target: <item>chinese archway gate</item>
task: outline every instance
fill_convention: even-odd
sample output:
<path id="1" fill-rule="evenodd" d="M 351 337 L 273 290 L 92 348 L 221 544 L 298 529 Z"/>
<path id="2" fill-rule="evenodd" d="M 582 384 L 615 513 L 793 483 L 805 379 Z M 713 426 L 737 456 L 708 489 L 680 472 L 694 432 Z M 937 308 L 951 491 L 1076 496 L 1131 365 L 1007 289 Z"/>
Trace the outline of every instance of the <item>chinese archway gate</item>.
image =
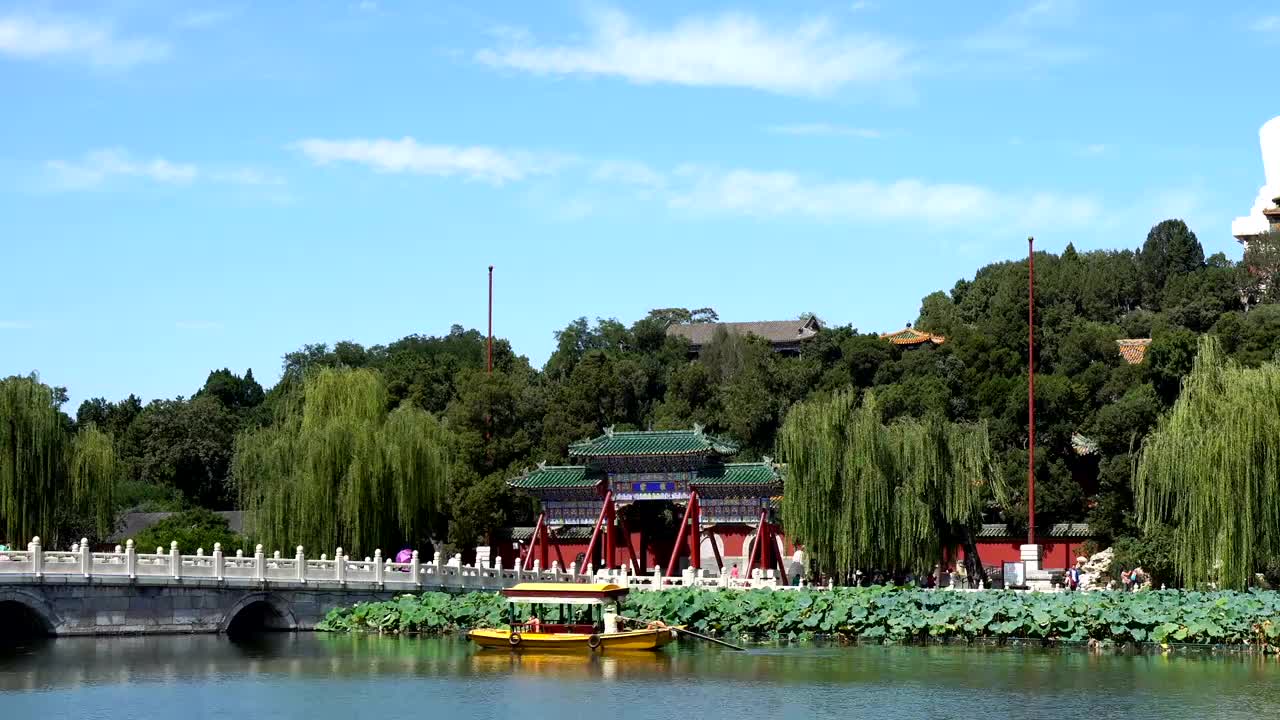
<path id="1" fill-rule="evenodd" d="M 719 570 L 724 571 L 727 562 L 720 544 L 740 543 L 734 557 L 742 557 L 744 578 L 754 568 L 777 569 L 785 577 L 782 538 L 774 515 L 783 486 L 779 467 L 771 461 L 739 463 L 726 462 L 738 449 L 735 444 L 708 434 L 698 426 L 688 431 L 614 431 L 611 427 L 598 437 L 570 445 L 571 466 L 541 466 L 507 482 L 510 486 L 541 501 L 542 511 L 520 562 L 528 570 L 536 560 L 545 569 L 554 555 L 561 567 L 566 567 L 557 533 L 581 536 L 590 528 L 583 564 L 593 564 L 598 568 L 629 567 L 635 574 L 648 571 L 650 549 L 671 547 L 667 558 L 654 557 L 654 565 L 665 559 L 664 574 L 677 575 L 685 558 L 693 569 L 702 568 L 702 544 L 707 538 Z M 672 538 L 641 538 L 631 531 L 621 510 L 630 505 L 649 502 L 672 502 L 683 514 Z"/>

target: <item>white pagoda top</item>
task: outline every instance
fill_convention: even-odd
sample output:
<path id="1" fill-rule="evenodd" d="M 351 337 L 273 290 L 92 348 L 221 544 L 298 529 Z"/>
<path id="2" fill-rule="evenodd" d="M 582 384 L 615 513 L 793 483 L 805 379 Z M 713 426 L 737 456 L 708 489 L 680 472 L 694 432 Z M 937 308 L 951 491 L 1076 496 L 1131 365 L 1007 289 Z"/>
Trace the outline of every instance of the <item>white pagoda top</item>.
<path id="1" fill-rule="evenodd" d="M 1259 133 L 1263 160 L 1265 184 L 1259 192 L 1250 213 L 1246 216 L 1236 218 L 1232 224 L 1232 234 L 1243 242 L 1249 237 L 1267 232 L 1270 228 L 1267 219 L 1262 212 L 1274 205 L 1274 199 L 1280 196 L 1280 115 L 1270 120 L 1262 126 Z"/>

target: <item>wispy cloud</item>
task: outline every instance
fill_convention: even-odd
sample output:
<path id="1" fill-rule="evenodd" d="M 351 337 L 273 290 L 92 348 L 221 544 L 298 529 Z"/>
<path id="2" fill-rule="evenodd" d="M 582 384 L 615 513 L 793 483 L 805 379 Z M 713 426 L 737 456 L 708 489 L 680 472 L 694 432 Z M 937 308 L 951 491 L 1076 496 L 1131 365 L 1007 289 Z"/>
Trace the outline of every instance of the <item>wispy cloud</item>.
<path id="1" fill-rule="evenodd" d="M 199 320 L 180 320 L 175 323 L 176 328 L 184 330 L 210 330 L 223 328 L 223 323 L 217 321 Z"/>
<path id="2" fill-rule="evenodd" d="M 593 178 L 600 181 L 613 182 L 645 188 L 658 189 L 665 187 L 667 183 L 666 177 L 646 164 L 632 161 L 606 161 L 598 164 L 593 174 Z"/>
<path id="3" fill-rule="evenodd" d="M 519 181 L 531 176 L 552 173 L 569 161 L 568 157 L 519 151 L 507 151 L 485 146 L 459 146 L 422 144 L 410 136 L 398 140 L 384 139 L 304 139 L 292 145 L 318 165 L 326 165 L 347 162 L 366 166 L 380 172 L 421 174 L 446 177 L 457 176 L 499 185 L 511 181 Z"/>
<path id="4" fill-rule="evenodd" d="M 1087 145 L 1083 149 L 1083 154 L 1094 156 L 1103 154 L 1107 149 L 1106 144 L 1096 143 Z"/>
<path id="5" fill-rule="evenodd" d="M 1053 31 L 1073 25 L 1080 12 L 1076 0 L 1038 0 L 1022 7 L 966 39 L 963 46 L 972 51 L 1016 57 L 1024 63 L 1056 65 L 1078 62 L 1091 56 L 1094 52 L 1086 47 L 1056 42 L 1052 37 Z"/>
<path id="6" fill-rule="evenodd" d="M 769 132 L 776 134 L 808 136 L 830 136 L 853 137 L 865 139 L 878 139 L 883 137 L 883 132 L 874 129 L 821 123 L 802 123 L 772 126 L 768 128 Z"/>
<path id="7" fill-rule="evenodd" d="M 85 63 L 96 67 L 121 69 L 166 58 L 170 50 L 165 42 L 149 38 L 119 36 L 110 24 L 92 22 L 78 19 L 37 17 L 17 14 L 0 15 L 0 54 L 23 59 L 66 59 Z"/>
<path id="8" fill-rule="evenodd" d="M 1280 15 L 1272 15 L 1259 18 L 1250 25 L 1251 29 L 1258 32 L 1275 32 L 1280 31 Z"/>
<path id="9" fill-rule="evenodd" d="M 128 151 L 117 148 L 90 151 L 79 161 L 52 160 L 46 163 L 47 170 L 51 173 L 58 188 L 71 190 L 97 188 L 113 177 L 125 177 L 138 178 L 162 184 L 189 184 L 197 178 L 198 170 L 195 165 L 187 163 L 176 163 L 159 156 L 148 160 L 134 158 Z"/>
<path id="10" fill-rule="evenodd" d="M 277 186 L 285 184 L 284 178 L 264 170 L 250 167 L 202 169 L 194 163 L 173 161 L 162 156 L 140 158 L 124 148 L 105 148 L 88 152 L 78 160 L 55 159 L 44 163 L 53 189 L 66 191 L 98 189 L 115 179 L 132 179 L 165 185 L 186 186 L 203 179 L 217 183 L 253 186 Z"/>
<path id="11" fill-rule="evenodd" d="M 852 85 L 876 85 L 903 79 L 914 73 L 907 47 L 894 40 L 868 34 L 841 33 L 825 19 L 787 26 L 739 13 L 683 19 L 668 28 L 651 29 L 638 26 L 629 16 L 618 10 L 604 10 L 589 14 L 590 38 L 582 44 L 536 45 L 521 39 L 521 33 L 505 32 L 509 47 L 483 50 L 476 57 L 481 63 L 539 74 L 619 76 L 638 84 L 741 87 L 783 94 L 824 95 Z"/>
<path id="12" fill-rule="evenodd" d="M 760 216 L 795 216 L 819 219 L 873 221 L 916 221 L 938 226 L 985 222 L 1004 226 L 1031 227 L 1051 220 L 1061 225 L 1078 225 L 1094 221 L 1102 214 L 1100 204 L 1092 198 L 1045 192 L 1005 192 L 979 185 L 956 183 L 932 183 L 914 179 L 890 181 L 864 180 L 812 180 L 791 172 L 738 169 L 724 171 L 685 167 L 678 171 L 689 183 L 669 199 L 672 207 L 703 212 L 720 212 Z"/>
<path id="13" fill-rule="evenodd" d="M 178 27 L 186 29 L 203 29 L 220 25 L 234 16 L 235 12 L 228 9 L 208 9 L 206 10 L 190 11 L 178 18 L 175 23 Z"/>
<path id="14" fill-rule="evenodd" d="M 8 320 L 0 320 L 0 330 L 27 329 L 31 327 L 30 323 L 22 321 Z"/>

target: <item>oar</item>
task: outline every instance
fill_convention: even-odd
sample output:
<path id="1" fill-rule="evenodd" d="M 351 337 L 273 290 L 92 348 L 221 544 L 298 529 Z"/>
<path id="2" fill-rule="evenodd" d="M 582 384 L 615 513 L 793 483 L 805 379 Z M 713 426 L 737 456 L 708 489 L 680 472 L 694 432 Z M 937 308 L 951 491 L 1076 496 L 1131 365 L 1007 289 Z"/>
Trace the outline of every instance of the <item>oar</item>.
<path id="1" fill-rule="evenodd" d="M 737 651 L 746 651 L 746 648 L 739 646 L 702 634 L 676 626 L 666 626 L 671 630 L 682 633 L 707 641 L 724 646 Z M 641 621 L 629 618 L 619 616 L 619 619 L 630 622 L 641 623 Z"/>

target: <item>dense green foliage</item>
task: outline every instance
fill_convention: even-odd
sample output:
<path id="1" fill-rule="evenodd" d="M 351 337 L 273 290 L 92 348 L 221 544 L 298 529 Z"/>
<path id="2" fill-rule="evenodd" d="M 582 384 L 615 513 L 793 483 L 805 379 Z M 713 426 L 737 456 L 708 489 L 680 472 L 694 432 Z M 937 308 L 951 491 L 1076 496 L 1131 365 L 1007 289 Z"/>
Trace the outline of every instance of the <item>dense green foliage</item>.
<path id="1" fill-rule="evenodd" d="M 364 369 L 382 376 L 384 409 L 411 408 L 443 421 L 449 452 L 448 482 L 440 517 L 422 525 L 432 540 L 464 547 L 485 542 L 495 528 L 533 523 L 533 503 L 510 492 L 503 481 L 540 461 L 564 461 L 567 443 L 600 433 L 600 429 L 688 428 L 696 422 L 741 444 L 743 461 L 779 453 L 779 431 L 795 404 L 843 391 L 855 399 L 874 391 L 885 426 L 904 419 L 969 427 L 985 422 L 993 464 L 1010 493 L 1004 502 L 983 506 L 982 520 L 1024 527 L 1027 431 L 1027 262 L 1022 259 L 988 265 L 949 289 L 924 296 L 914 326 L 946 336 L 945 345 L 906 349 L 886 343 L 874 333 L 898 328 L 826 327 L 794 356 L 779 355 L 758 338 L 719 333 L 692 359 L 684 340 L 668 335 L 670 325 L 716 319 L 715 310 L 663 307 L 628 325 L 613 319 L 575 319 L 556 334 L 556 349 L 540 370 L 495 338 L 493 375 L 486 374 L 484 334 L 456 326 L 441 336 L 413 335 L 370 348 L 351 341 L 310 345 L 284 356 L 282 380 L 265 393 L 252 375 L 214 369 L 188 400 L 86 400 L 76 414 L 75 427 L 94 425 L 112 438 L 124 472 L 114 509 L 177 510 L 192 506 L 231 508 L 244 490 L 232 471 L 237 465 L 235 437 L 262 427 L 287 437 L 308 375 L 322 368 Z M 1206 253 L 1185 223 L 1173 219 L 1155 225 L 1137 250 L 1043 253 L 1036 255 L 1037 524 L 1087 520 L 1103 548 L 1123 538 L 1135 564 L 1153 568 L 1168 545 L 1140 525 L 1134 502 L 1133 472 L 1143 440 L 1176 401 L 1203 334 L 1217 338 L 1224 354 L 1247 368 L 1273 359 L 1280 347 L 1280 236 L 1263 236 L 1252 242 L 1243 264 Z M 1131 366 L 1120 359 L 1116 339 L 1153 337 L 1144 362 Z M 1257 569 L 1278 561 L 1259 552 L 1252 561 Z M 396 542 L 419 540 L 395 531 Z"/>
<path id="2" fill-rule="evenodd" d="M 314 548 L 345 547 L 349 552 L 364 553 L 409 542 L 421 546 L 429 539 L 434 519 L 439 514 L 448 474 L 448 443 L 442 424 L 430 414 L 407 403 L 389 412 L 387 393 L 382 375 L 370 370 L 319 368 L 307 373 L 298 391 L 280 406 L 277 421 L 269 426 L 244 432 L 237 441 L 234 474 L 240 486 L 242 503 L 255 534 L 268 547 L 291 547 L 296 544 Z"/>
<path id="3" fill-rule="evenodd" d="M 868 393 L 860 405 L 854 392 L 840 391 L 832 396 L 800 403 L 791 409 L 780 432 L 779 449 L 788 469 L 783 515 L 787 536 L 811 548 L 811 557 L 820 573 L 847 576 L 859 568 L 908 568 L 921 572 L 941 561 L 943 551 L 962 543 L 970 547 L 986 506 L 1004 493 L 991 459 L 991 449 L 985 422 L 969 425 L 947 422 L 934 413 L 923 420 L 901 418 L 886 426 L 874 394 Z"/>
<path id="4" fill-rule="evenodd" d="M 1071 642 L 1098 641 L 1125 642 L 1247 644 L 1272 653 L 1280 648 L 1280 592 L 1195 592 L 1181 591 L 1054 593 L 979 592 L 971 593 L 873 587 L 836 589 L 832 591 L 735 591 L 673 590 L 633 593 L 626 601 L 623 615 L 644 620 L 659 620 L 713 635 L 762 639 L 782 638 L 803 639 L 821 635 L 900 643 L 958 640 L 1027 638 Z M 487 626 L 503 626 L 503 598 L 497 594 L 474 593 L 460 597 L 439 593 L 427 593 L 332 610 L 319 630 L 437 633 Z"/>
<path id="5" fill-rule="evenodd" d="M 1217 341 L 1210 337 L 1203 339 L 1191 373 L 1184 382 L 1179 399 L 1143 445 L 1136 478 L 1137 509 L 1145 525 L 1154 531 L 1167 525 L 1173 527 L 1176 571 L 1183 579 L 1196 584 L 1214 581 L 1225 587 L 1245 588 L 1268 558 L 1280 556 L 1280 363 L 1264 363 L 1260 368 L 1246 368 L 1223 358 Z"/>
<path id="6" fill-rule="evenodd" d="M 232 555 L 238 548 L 249 554 L 252 550 L 247 539 L 231 530 L 227 519 L 205 508 L 195 508 L 172 515 L 145 529 L 134 538 L 135 546 L 139 552 L 151 552 L 158 547 L 168 550 L 172 542 L 177 542 L 182 554 L 193 554 L 200 548 L 207 554 L 211 554 L 215 543 L 220 543 L 225 554 Z"/>
<path id="7" fill-rule="evenodd" d="M 33 377 L 14 376 L 0 380 L 0 537 L 19 547 L 36 535 L 41 535 L 46 547 L 57 547 L 59 542 L 80 532 L 109 533 L 113 514 L 112 493 L 119 474 L 119 467 L 112 438 L 90 424 L 76 432 L 60 409 L 56 391 Z"/>

